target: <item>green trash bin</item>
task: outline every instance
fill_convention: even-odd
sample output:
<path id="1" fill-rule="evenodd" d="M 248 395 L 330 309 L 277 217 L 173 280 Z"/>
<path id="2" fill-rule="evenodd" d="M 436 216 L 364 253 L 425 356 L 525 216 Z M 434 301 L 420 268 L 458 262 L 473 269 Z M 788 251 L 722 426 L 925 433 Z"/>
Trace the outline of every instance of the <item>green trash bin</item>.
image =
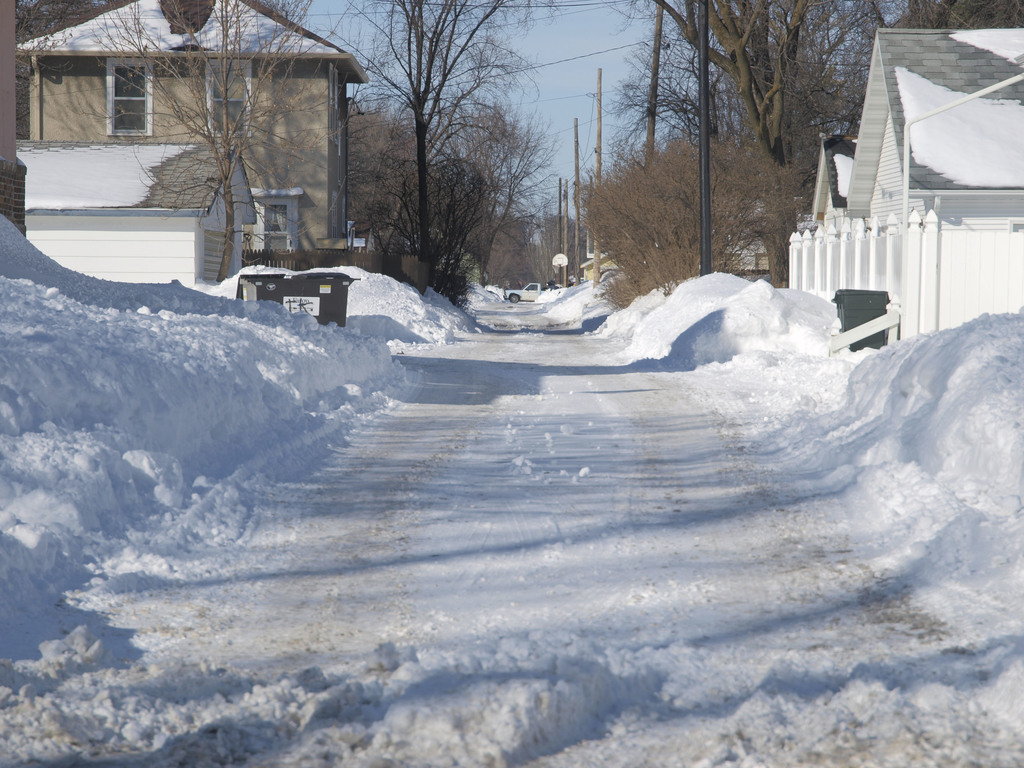
<path id="1" fill-rule="evenodd" d="M 885 315 L 890 300 L 887 292 L 851 289 L 838 289 L 833 300 L 837 307 L 842 332 L 846 332 L 867 322 Z M 866 348 L 878 349 L 888 343 L 888 330 L 879 332 L 851 345 L 849 350 L 856 351 Z"/>
<path id="2" fill-rule="evenodd" d="M 316 318 L 320 324 L 336 323 L 340 328 L 346 326 L 348 287 L 357 279 L 340 272 L 309 271 L 296 273 L 263 272 L 239 277 L 236 297 L 248 300 L 270 300 L 284 305 L 289 312 L 310 314 Z"/>

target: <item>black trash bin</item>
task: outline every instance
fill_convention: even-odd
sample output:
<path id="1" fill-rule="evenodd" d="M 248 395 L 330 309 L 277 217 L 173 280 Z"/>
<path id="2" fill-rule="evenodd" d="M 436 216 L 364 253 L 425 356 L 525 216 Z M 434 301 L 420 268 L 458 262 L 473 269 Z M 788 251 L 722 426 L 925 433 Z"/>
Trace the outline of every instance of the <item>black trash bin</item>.
<path id="1" fill-rule="evenodd" d="M 283 304 L 290 312 L 310 314 L 316 318 L 321 325 L 333 322 L 342 327 L 346 325 L 348 288 L 356 279 L 343 273 L 309 271 L 300 273 L 268 272 L 239 276 L 236 297 L 248 300 L 268 300 Z"/>
<path id="2" fill-rule="evenodd" d="M 841 323 L 841 331 L 845 332 L 886 314 L 889 301 L 888 292 L 851 289 L 838 289 L 832 302 L 837 304 L 838 316 Z M 888 329 L 872 335 L 849 346 L 851 351 L 857 351 L 868 347 L 878 349 L 888 342 Z"/>

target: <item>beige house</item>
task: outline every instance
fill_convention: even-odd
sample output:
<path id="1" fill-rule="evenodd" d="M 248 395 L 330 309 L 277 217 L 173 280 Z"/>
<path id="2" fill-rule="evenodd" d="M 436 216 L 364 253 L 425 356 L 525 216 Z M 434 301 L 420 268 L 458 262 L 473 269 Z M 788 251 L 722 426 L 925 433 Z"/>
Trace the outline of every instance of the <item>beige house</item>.
<path id="1" fill-rule="evenodd" d="M 347 86 L 367 82 L 366 74 L 354 56 L 255 0 L 135 0 L 110 6 L 49 37 L 28 42 L 18 52 L 32 67 L 31 142 L 69 146 L 158 145 L 200 146 L 214 143 L 226 133 L 237 137 L 254 211 L 236 211 L 236 227 L 249 248 L 282 250 L 347 247 L 348 202 L 347 179 Z M 181 188 L 181 209 L 194 208 L 194 190 Z M 206 181 L 217 180 L 216 151 Z M 174 195 L 166 191 L 161 202 L 173 209 Z M 248 194 L 235 205 L 249 205 Z"/>

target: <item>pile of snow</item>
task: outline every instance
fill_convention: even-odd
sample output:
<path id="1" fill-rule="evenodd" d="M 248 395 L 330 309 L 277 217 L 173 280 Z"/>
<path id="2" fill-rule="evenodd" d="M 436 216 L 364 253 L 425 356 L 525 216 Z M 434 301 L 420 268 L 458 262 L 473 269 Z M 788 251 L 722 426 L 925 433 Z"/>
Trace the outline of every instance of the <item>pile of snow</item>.
<path id="1" fill-rule="evenodd" d="M 458 332 L 470 330 L 473 324 L 466 314 L 452 305 L 450 301 L 429 288 L 424 296 L 413 287 L 380 274 L 367 272 L 358 268 L 344 267 L 342 271 L 360 280 L 350 288 L 348 312 L 350 327 L 366 335 L 383 336 L 393 341 L 392 347 L 402 344 L 435 343 L 451 343 Z"/>
<path id="2" fill-rule="evenodd" d="M 409 344 L 432 344 L 452 342 L 458 332 L 471 330 L 474 324 L 467 314 L 452 305 L 450 301 L 429 288 L 424 296 L 411 286 L 379 273 L 374 273 L 352 266 L 316 269 L 317 273 L 340 273 L 355 279 L 348 289 L 346 327 L 350 331 L 387 340 L 393 351 Z M 219 284 L 198 286 L 202 290 L 219 296 L 232 297 L 236 295 L 238 275 Z M 244 268 L 239 275 L 252 275 L 271 270 L 275 274 L 297 274 L 291 270 L 256 266 Z"/>
<path id="3" fill-rule="evenodd" d="M 871 553 L 874 568 L 915 586 L 933 614 L 961 627 L 977 623 L 978 638 L 1018 631 L 1024 592 L 1024 407 L 1020 394 L 1024 373 L 1024 317 L 1020 314 L 982 316 L 957 328 L 917 337 L 866 355 L 850 373 L 846 390 L 834 409 L 802 422 L 794 419 L 761 440 L 764 450 L 780 459 L 792 477 L 794 490 L 837 493 L 842 507 L 852 513 L 839 520 L 860 550 Z M 1017 608 L 994 626 L 988 602 L 990 598 Z"/>
<path id="4" fill-rule="evenodd" d="M 882 348 L 827 358 L 827 342 L 836 307 L 813 296 L 723 275 L 714 275 L 682 284 L 668 297 L 655 293 L 610 316 L 598 334 L 628 341 L 623 360 L 678 372 L 716 397 L 707 404 L 746 436 L 750 458 L 759 455 L 785 482 L 794 499 L 836 495 L 833 524 L 845 531 L 873 568 L 925 596 L 931 613 L 961 626 L 977 621 L 979 638 L 1019 631 L 1024 602 L 1024 489 L 1024 314 L 985 315 L 954 329 L 923 335 Z M 984 594 L 1021 609 L 1006 617 L 1005 626 L 991 627 L 990 604 L 977 598 Z"/>
<path id="5" fill-rule="evenodd" d="M 495 285 L 482 286 L 478 284 L 471 284 L 467 293 L 466 300 L 467 309 L 472 312 L 488 305 L 494 304 L 505 301 L 503 289 Z"/>
<path id="6" fill-rule="evenodd" d="M 603 335 L 630 339 L 622 358 L 629 362 L 646 359 L 662 361 L 663 366 L 675 370 L 692 370 L 707 364 L 726 362 L 739 355 L 757 351 L 778 351 L 819 356 L 827 352 L 828 332 L 836 315 L 834 305 L 802 292 L 776 289 L 764 281 L 751 282 L 732 275 L 716 274 L 683 283 L 667 297 L 656 291 L 609 318 L 601 329 Z"/>
<path id="7" fill-rule="evenodd" d="M 0 217 L 0 614 L 0 646 L 5 657 L 30 657 L 40 641 L 59 635 L 56 605 L 63 594 L 93 579 L 96 563 L 138 543 L 140 551 L 178 553 L 235 540 L 256 524 L 250 490 L 257 476 L 285 477 L 308 468 L 360 413 L 384 408 L 388 392 L 406 380 L 385 342 L 394 338 L 443 340 L 468 321 L 437 299 L 418 303 L 406 289 L 364 273 L 351 294 L 355 312 L 373 313 L 390 307 L 394 317 L 384 334 L 372 318 L 360 332 L 319 325 L 314 318 L 289 314 L 278 304 L 213 297 L 175 285 L 128 285 L 93 279 L 58 266 L 29 244 L 6 219 Z"/>

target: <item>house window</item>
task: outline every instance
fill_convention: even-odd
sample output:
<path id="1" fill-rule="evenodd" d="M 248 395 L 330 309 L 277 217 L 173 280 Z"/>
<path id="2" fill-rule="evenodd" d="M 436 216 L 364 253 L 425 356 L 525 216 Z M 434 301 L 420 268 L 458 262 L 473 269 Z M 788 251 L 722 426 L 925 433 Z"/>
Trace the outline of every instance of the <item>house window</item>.
<path id="1" fill-rule="evenodd" d="M 1011 233 L 1024 233 L 1024 219 L 1010 219 L 1009 222 L 1009 229 Z"/>
<path id="2" fill-rule="evenodd" d="M 247 119 L 247 105 L 250 86 L 251 66 L 248 62 L 240 62 L 232 60 L 218 60 L 210 63 L 207 76 L 208 98 L 211 125 L 219 131 L 234 133 L 245 130 Z"/>
<path id="3" fill-rule="evenodd" d="M 256 199 L 257 218 L 255 231 L 256 239 L 259 248 L 276 251 L 284 251 L 295 250 L 297 246 L 297 197 L 292 196 L 276 195 L 271 191 L 266 197 Z"/>
<path id="4" fill-rule="evenodd" d="M 143 63 L 118 61 L 108 61 L 107 70 L 107 98 L 108 132 L 113 135 L 152 135 L 152 83 L 150 70 Z"/>

